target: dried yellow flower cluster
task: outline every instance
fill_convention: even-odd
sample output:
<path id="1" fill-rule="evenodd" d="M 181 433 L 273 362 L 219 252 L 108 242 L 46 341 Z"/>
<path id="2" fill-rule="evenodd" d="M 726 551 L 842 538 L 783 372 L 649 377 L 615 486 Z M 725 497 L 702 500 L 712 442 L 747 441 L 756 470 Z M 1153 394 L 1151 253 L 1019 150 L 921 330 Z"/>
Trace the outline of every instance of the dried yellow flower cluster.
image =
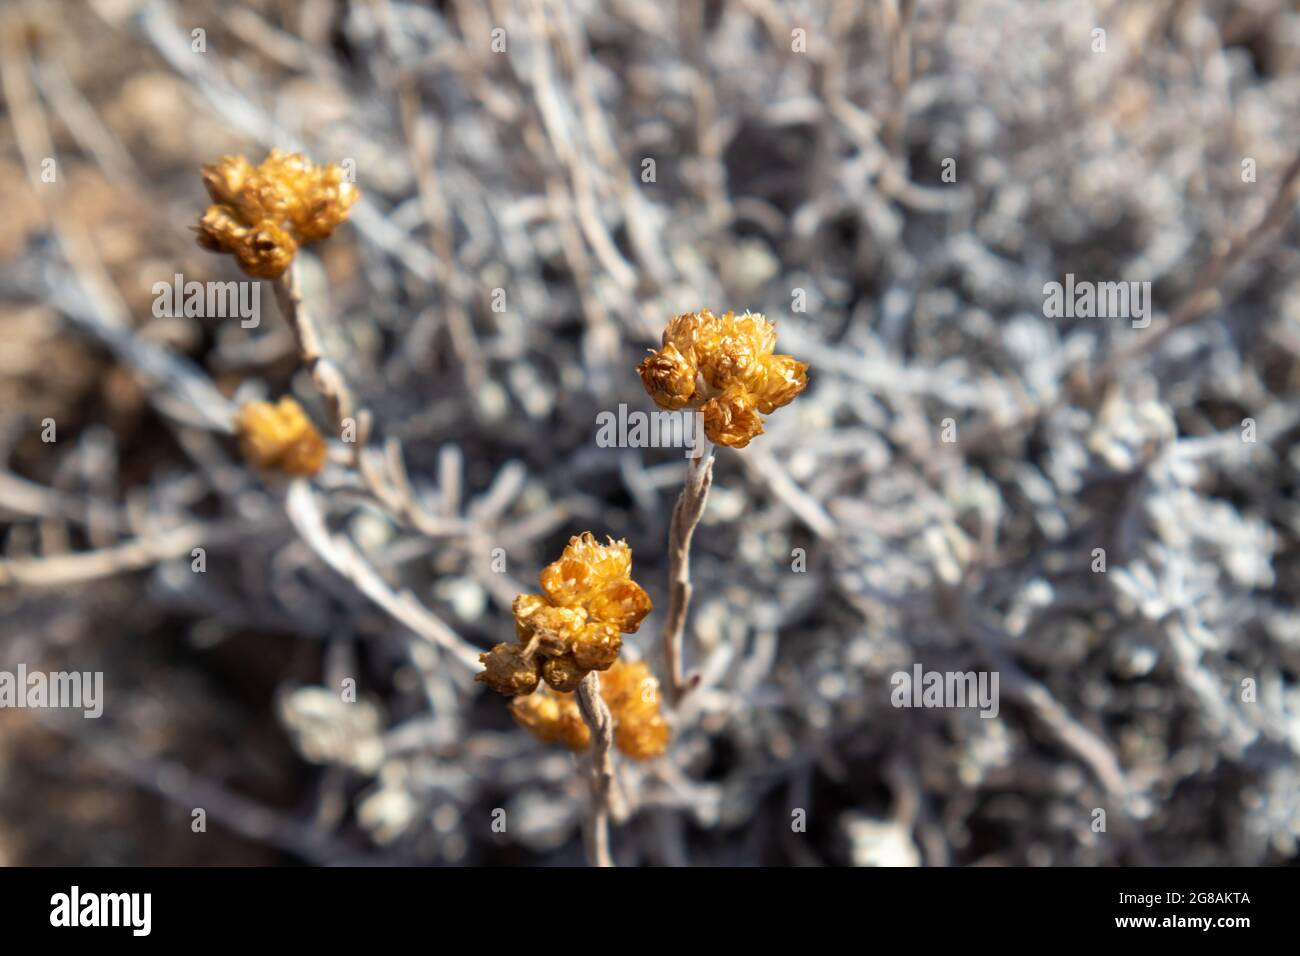
<path id="1" fill-rule="evenodd" d="M 615 723 L 615 745 L 632 759 L 640 760 L 658 756 L 665 752 L 670 738 L 670 728 L 661 714 L 661 696 L 658 682 L 644 661 L 618 663 L 603 675 L 601 681 L 601 695 L 609 707 Z"/>
<path id="2" fill-rule="evenodd" d="M 670 738 L 670 728 L 660 712 L 661 698 L 658 683 L 645 663 L 617 661 L 601 676 L 601 695 L 609 708 L 615 724 L 614 735 L 616 747 L 632 759 L 641 760 L 657 757 L 665 752 Z M 544 743 L 562 745 L 577 752 L 590 745 L 590 732 L 582 717 L 573 693 L 557 693 L 543 686 L 537 693 L 512 700 L 510 710 L 517 722 Z"/>
<path id="3" fill-rule="evenodd" d="M 690 406 L 702 410 L 706 435 L 713 443 L 742 448 L 763 431 L 761 416 L 789 403 L 807 387 L 807 365 L 788 355 L 774 355 L 776 329 L 764 315 L 747 312 L 739 317 L 728 311 L 720 318 L 705 310 L 676 316 L 668 324 L 662 336 L 662 348 L 648 356 L 637 369 L 645 388 L 659 406 L 675 411 Z"/>
<path id="4" fill-rule="evenodd" d="M 325 461 L 327 450 L 325 441 L 295 400 L 287 396 L 281 398 L 277 405 L 266 402 L 250 402 L 241 407 L 235 424 L 243 456 L 259 469 L 288 475 L 309 477 L 318 473 Z"/>
<path id="5" fill-rule="evenodd" d="M 532 694 L 542 679 L 556 691 L 573 691 L 589 670 L 607 670 L 616 660 L 622 643 L 621 634 L 635 632 L 652 607 L 648 594 L 630 578 L 631 552 L 625 541 L 599 544 L 589 532 L 572 538 L 559 559 L 546 567 L 539 577 L 543 594 L 522 594 L 515 599 L 513 607 L 518 644 L 499 644 L 479 658 L 486 668 L 477 678 L 501 693 L 512 696 Z"/>
<path id="6" fill-rule="evenodd" d="M 202 168 L 204 184 L 213 202 L 199 220 L 198 243 L 207 250 L 234 254 L 242 270 L 255 278 L 278 279 L 291 263 L 299 245 L 325 239 L 347 218 L 349 209 L 360 194 L 338 165 L 317 166 L 300 153 L 285 154 L 273 148 L 263 163 L 255 168 L 244 156 L 226 156 L 219 162 Z"/>

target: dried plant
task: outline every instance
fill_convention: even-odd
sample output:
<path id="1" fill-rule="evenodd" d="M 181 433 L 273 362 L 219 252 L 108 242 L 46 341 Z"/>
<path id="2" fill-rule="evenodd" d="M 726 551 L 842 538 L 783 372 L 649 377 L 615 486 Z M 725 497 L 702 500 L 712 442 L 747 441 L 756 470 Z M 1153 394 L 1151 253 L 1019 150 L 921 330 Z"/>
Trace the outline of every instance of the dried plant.
<path id="1" fill-rule="evenodd" d="M 590 863 L 597 866 L 613 866 L 608 833 L 611 818 L 627 812 L 617 795 L 612 746 L 634 760 L 641 761 L 664 755 L 672 732 L 661 711 L 658 683 L 644 662 L 616 662 L 599 676 L 593 670 L 582 679 L 574 693 L 559 692 L 543 686 L 534 694 L 514 697 L 509 707 L 516 721 L 545 744 L 560 744 L 575 752 L 590 748 L 592 782 L 591 805 L 583 833 Z"/>
<path id="2" fill-rule="evenodd" d="M 511 704 L 514 716 L 545 742 L 562 742 L 575 749 L 591 744 L 592 778 L 592 822 L 588 828 L 589 857 L 595 865 L 610 865 L 608 830 L 613 772 L 611 750 L 616 738 L 610 707 L 602 695 L 598 671 L 608 671 L 617 663 L 623 633 L 634 633 L 652 608 L 648 595 L 631 577 L 632 552 L 624 540 L 602 545 L 588 532 L 570 539 L 561 557 L 542 570 L 539 579 L 544 594 L 520 594 L 513 603 L 517 643 L 501 643 L 480 657 L 485 669 L 476 679 L 517 700 Z M 653 712 L 630 705 L 625 671 L 612 672 L 618 682 L 610 691 L 619 713 L 628 716 L 628 725 L 621 740 L 640 757 L 651 756 L 658 725 L 650 726 L 658 716 L 657 693 L 647 684 L 641 690 L 653 699 Z M 557 694 L 543 693 L 535 704 L 519 705 L 518 696 L 532 695 L 542 681 Z M 580 714 L 582 731 L 573 718 Z"/>
<path id="3" fill-rule="evenodd" d="M 788 355 L 773 355 L 776 342 L 776 326 L 763 315 L 746 312 L 740 317 L 729 311 L 718 317 L 708 310 L 678 315 L 669 322 L 662 336 L 662 348 L 648 356 L 637 369 L 645 388 L 658 405 L 666 409 L 698 408 L 702 412 L 706 436 L 714 443 L 742 449 L 763 430 L 761 416 L 789 403 L 807 387 L 807 365 Z"/>
<path id="4" fill-rule="evenodd" d="M 293 476 L 313 476 L 322 468 L 327 454 L 326 444 L 299 404 L 285 395 L 278 403 L 250 402 L 241 407 L 235 424 L 243 456 L 258 469 Z"/>
<path id="5" fill-rule="evenodd" d="M 544 569 L 539 578 L 544 594 L 519 594 L 513 604 L 517 644 L 501 643 L 480 657 L 486 669 L 476 678 L 504 695 L 530 694 L 542 679 L 555 691 L 572 692 L 589 672 L 606 670 L 617 660 L 623 633 L 634 633 L 651 609 L 650 597 L 631 577 L 631 551 L 624 540 L 602 545 L 588 532 L 570 539 L 561 557 Z"/>
<path id="6" fill-rule="evenodd" d="M 633 760 L 645 760 L 660 756 L 666 751 L 672 732 L 661 711 L 659 683 L 645 662 L 619 660 L 601 674 L 600 694 L 611 713 L 614 723 L 614 742 L 618 750 Z M 561 745 L 575 751 L 587 750 L 591 742 L 590 729 L 582 718 L 574 695 L 542 686 L 535 693 L 518 695 L 509 703 L 512 717 L 543 743 Z"/>
<path id="7" fill-rule="evenodd" d="M 776 326 L 761 314 L 725 312 L 720 318 L 707 310 L 674 316 L 663 332 L 661 349 L 646 357 L 637 369 L 645 389 L 659 406 L 671 410 L 695 408 L 702 414 L 705 434 L 710 442 L 742 449 L 763 431 L 761 416 L 790 403 L 807 387 L 807 365 L 788 355 L 775 354 Z M 682 646 L 691 591 L 689 558 L 691 538 L 703 514 L 712 480 L 712 445 L 703 456 L 691 459 L 685 483 L 673 512 L 669 535 L 669 606 L 661 639 L 667 666 L 670 698 L 676 703 L 689 688 L 683 673 Z"/>
<path id="8" fill-rule="evenodd" d="M 359 193 L 337 165 L 317 166 L 300 153 L 285 154 L 273 148 L 260 166 L 254 167 L 244 156 L 226 156 L 219 162 L 202 168 L 203 182 L 213 202 L 202 215 L 198 227 L 198 243 L 207 250 L 234 255 L 242 270 L 255 278 L 278 279 L 290 266 L 300 245 L 326 239 L 346 218 Z"/>
<path id="9" fill-rule="evenodd" d="M 1300 332 L 1298 11 L 1284 0 L 1047 4 L 1019 0 L 685 3 L 402 3 L 14 0 L 0 14 L 0 261 L 0 657 L 106 671 L 103 720 L 8 720 L 0 747 L 0 853 L 6 862 L 574 864 L 583 858 L 629 864 L 1260 865 L 1300 859 L 1300 636 L 1297 631 Z M 528 665 L 508 706 L 481 681 L 479 656 L 510 633 L 521 568 L 542 568 L 584 527 L 627 540 L 661 619 L 618 637 L 617 661 L 561 695 Z M 694 311 L 680 342 L 663 340 L 665 320 L 706 303 L 738 303 L 778 319 L 787 391 L 813 370 L 796 403 L 765 413 L 757 381 L 694 349 L 695 330 L 723 323 Z M 319 471 L 267 481 L 237 443 L 246 398 L 297 401 L 327 450 Z M 736 448 L 681 462 L 676 449 L 592 442 L 591 415 L 640 404 L 653 420 L 672 408 Z M 1001 713 L 893 707 L 890 678 L 915 666 L 1001 674 Z M 1045 283 L 1149 279 L 1149 324 L 1047 313 Z M 157 307 L 149 286 L 181 274 L 204 285 L 275 292 L 259 324 Z M 650 666 L 665 696 L 643 742 L 629 741 L 616 675 Z M 576 641 L 578 608 L 546 597 L 540 630 Z M 68 773 L 94 787 L 107 829 L 69 803 Z M 296 172 L 251 190 L 269 152 Z M 603 629 L 585 663 L 608 661 L 616 634 Z M 189 839 L 188 813 L 207 807 L 211 832 Z M 764 337 L 733 335 L 739 359 Z"/>

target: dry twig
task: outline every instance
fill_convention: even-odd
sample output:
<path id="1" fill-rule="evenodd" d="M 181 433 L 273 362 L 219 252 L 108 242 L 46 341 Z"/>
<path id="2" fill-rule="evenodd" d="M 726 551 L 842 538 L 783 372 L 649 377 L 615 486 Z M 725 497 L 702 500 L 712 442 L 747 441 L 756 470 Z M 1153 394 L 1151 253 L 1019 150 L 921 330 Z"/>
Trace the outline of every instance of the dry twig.
<path id="1" fill-rule="evenodd" d="M 609 829 L 615 795 L 615 780 L 613 760 L 613 720 L 608 706 L 601 696 L 599 673 L 591 670 L 581 681 L 576 692 L 580 713 L 591 734 L 591 800 L 584 826 L 584 841 L 590 865 L 602 867 L 614 866 L 609 844 Z"/>
<path id="2" fill-rule="evenodd" d="M 690 548 L 692 536 L 703 514 L 712 480 L 714 449 L 711 443 L 703 455 L 689 460 L 685 483 L 674 508 L 669 535 L 669 604 L 661 637 L 666 666 L 669 700 L 675 705 L 689 689 L 683 675 L 683 646 L 686 621 L 692 587 L 690 579 Z"/>

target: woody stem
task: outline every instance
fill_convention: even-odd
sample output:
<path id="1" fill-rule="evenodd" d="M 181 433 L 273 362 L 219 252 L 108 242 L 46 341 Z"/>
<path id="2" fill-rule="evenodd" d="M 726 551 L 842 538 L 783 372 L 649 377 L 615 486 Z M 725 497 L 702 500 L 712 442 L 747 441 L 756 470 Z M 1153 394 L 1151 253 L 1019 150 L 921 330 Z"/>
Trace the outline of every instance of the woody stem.
<path id="1" fill-rule="evenodd" d="M 337 431 L 342 432 L 349 421 L 354 421 L 353 402 L 351 392 L 338 368 L 323 355 L 321 336 L 311 313 L 304 303 L 296 264 L 272 283 L 279 310 L 293 331 L 302 363 L 311 376 L 314 385 L 328 404 Z M 362 438 L 348 444 L 354 461 Z"/>
<path id="2" fill-rule="evenodd" d="M 702 516 L 712 481 L 714 447 L 710 442 L 704 455 L 689 460 L 685 482 L 673 511 L 669 535 L 669 604 L 662 635 L 663 650 L 668 674 L 668 697 L 675 706 L 689 689 L 683 674 L 683 647 L 686 619 L 692 588 L 690 577 L 690 547 L 693 534 Z"/>
<path id="3" fill-rule="evenodd" d="M 591 740 L 591 803 L 584 826 L 584 842 L 588 861 L 591 866 L 608 867 L 613 866 L 609 843 L 609 827 L 614 786 L 613 745 L 613 721 L 611 713 L 600 693 L 600 681 L 598 671 L 589 671 L 579 684 L 576 693 L 580 713 L 590 732 Z"/>

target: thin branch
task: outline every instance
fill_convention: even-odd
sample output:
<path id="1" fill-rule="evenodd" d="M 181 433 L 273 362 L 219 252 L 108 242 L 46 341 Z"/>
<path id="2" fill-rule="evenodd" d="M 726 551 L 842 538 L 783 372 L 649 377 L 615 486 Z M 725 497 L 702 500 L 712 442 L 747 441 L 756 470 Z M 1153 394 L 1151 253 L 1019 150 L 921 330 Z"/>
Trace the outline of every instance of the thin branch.
<path id="1" fill-rule="evenodd" d="M 778 459 L 765 449 L 756 447 L 751 454 L 742 455 L 741 459 L 751 472 L 767 485 L 768 489 L 798 518 L 822 540 L 833 540 L 837 534 L 836 523 L 821 504 L 798 485 Z"/>
<path id="2" fill-rule="evenodd" d="M 287 498 L 287 509 L 291 520 L 301 536 L 331 568 L 355 584 L 363 594 L 421 637 L 446 651 L 473 673 L 479 670 L 478 649 L 469 644 L 436 615 L 415 598 L 409 591 L 395 592 L 346 537 L 329 533 L 309 484 L 300 480 L 293 482 Z"/>
<path id="3" fill-rule="evenodd" d="M 1220 286 L 1237 265 L 1246 259 L 1266 236 L 1282 225 L 1293 213 L 1300 190 L 1300 152 L 1290 162 L 1280 177 L 1280 184 L 1263 216 L 1255 222 L 1239 231 L 1231 240 L 1223 239 L 1215 243 L 1210 258 L 1199 268 L 1197 282 L 1172 308 L 1169 319 L 1159 324 L 1153 323 L 1136 342 L 1113 353 L 1093 375 L 1082 377 L 1078 386 L 1007 421 L 993 421 L 982 426 L 963 442 L 964 451 L 969 456 L 1013 429 L 1026 429 L 1063 407 L 1072 399 L 1084 402 L 1092 401 L 1104 391 L 1132 361 L 1155 350 L 1172 333 L 1209 315 L 1223 303 L 1223 295 Z"/>
<path id="4" fill-rule="evenodd" d="M 303 300 L 298 269 L 295 263 L 273 286 L 276 299 L 282 314 L 293 330 L 303 364 L 312 377 L 313 383 L 328 403 L 336 430 L 341 433 L 350 420 L 356 423 L 355 441 L 345 441 L 350 450 L 350 461 L 355 464 L 368 436 L 369 416 L 364 411 L 354 418 L 354 400 L 345 380 L 335 365 L 324 356 L 321 338 L 313 318 Z"/>
<path id="5" fill-rule="evenodd" d="M 609 845 L 609 827 L 614 799 L 613 732 L 613 721 L 611 713 L 600 693 L 600 681 L 598 671 L 589 671 L 577 688 L 576 697 L 581 715 L 591 734 L 591 802 L 584 825 L 584 840 L 589 865 L 601 867 L 614 866 Z"/>
<path id="6" fill-rule="evenodd" d="M 689 690 L 683 675 L 683 641 L 687 614 L 692 588 L 690 580 L 689 553 L 692 536 L 703 514 L 712 480 L 714 449 L 711 443 L 701 457 L 689 459 L 684 487 L 674 508 L 669 537 L 669 604 L 662 634 L 662 642 L 668 676 L 668 696 L 674 705 Z"/>
<path id="7" fill-rule="evenodd" d="M 891 86 L 891 97 L 882 135 L 884 145 L 891 156 L 899 157 L 903 150 L 907 116 L 905 103 L 912 76 L 911 34 L 910 26 L 916 0 L 883 0 L 882 11 L 889 43 L 889 70 Z"/>
<path id="8" fill-rule="evenodd" d="M 303 366 L 308 370 L 317 389 L 328 404 L 336 431 L 348 450 L 347 461 L 379 506 L 420 533 L 434 537 L 447 534 L 457 528 L 444 517 L 430 512 L 419 503 L 407 474 L 399 441 L 389 439 L 382 450 L 367 449 L 373 421 L 368 410 L 358 407 L 342 372 L 324 355 L 322 339 L 314 318 L 303 299 L 296 263 L 273 285 L 279 308 L 293 332 Z M 351 437 L 345 437 L 350 425 L 353 431 Z"/>
<path id="9" fill-rule="evenodd" d="M 77 745 L 78 752 L 140 788 L 151 792 L 188 814 L 200 807 L 221 825 L 251 841 L 290 853 L 307 862 L 319 865 L 373 865 L 410 862 L 399 855 L 381 857 L 353 847 L 324 829 L 260 804 L 201 775 L 176 762 L 160 760 L 135 752 L 125 739 L 106 734 L 83 734 L 74 724 L 37 714 L 42 727 Z"/>
<path id="10" fill-rule="evenodd" d="M 1136 357 L 1153 350 L 1172 332 L 1207 315 L 1222 303 L 1221 283 L 1234 268 L 1250 254 L 1264 237 L 1280 226 L 1293 214 L 1300 191 L 1300 153 L 1296 154 L 1280 177 L 1280 183 L 1264 215 L 1254 224 L 1239 231 L 1235 237 L 1215 243 L 1211 257 L 1198 272 L 1199 278 L 1193 287 L 1175 306 L 1168 321 L 1153 328 L 1133 345 L 1118 352 L 1108 359 L 1090 384 L 1089 393 L 1094 395 L 1117 376 L 1118 371 Z"/>
<path id="11" fill-rule="evenodd" d="M 279 530 L 279 523 L 260 520 L 241 524 L 221 525 L 189 524 L 94 551 L 39 558 L 0 560 L 0 586 L 49 587 L 80 583 L 141 569 L 157 563 L 187 555 L 196 547 L 235 542 L 251 535 Z"/>

